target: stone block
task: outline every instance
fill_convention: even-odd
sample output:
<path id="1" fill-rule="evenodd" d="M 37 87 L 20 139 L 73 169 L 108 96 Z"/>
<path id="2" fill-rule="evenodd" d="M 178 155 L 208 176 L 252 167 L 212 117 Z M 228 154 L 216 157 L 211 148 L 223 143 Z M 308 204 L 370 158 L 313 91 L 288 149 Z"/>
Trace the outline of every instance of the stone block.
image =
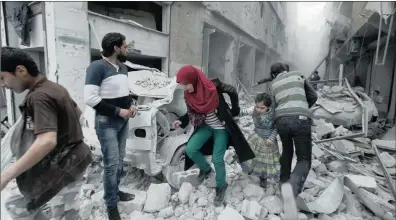
<path id="1" fill-rule="evenodd" d="M 219 215 L 217 220 L 245 220 L 243 216 L 238 212 L 234 209 L 229 206 L 227 206 Z"/>
<path id="2" fill-rule="evenodd" d="M 395 167 L 396 161 L 395 157 L 391 155 L 387 152 L 382 152 L 380 155 L 380 157 L 385 166 L 389 168 Z"/>
<path id="3" fill-rule="evenodd" d="M 332 171 L 335 172 L 343 173 L 348 171 L 348 170 L 344 162 L 343 161 L 335 160 L 336 161 L 331 161 L 331 162 L 327 164 L 327 168 Z"/>
<path id="4" fill-rule="evenodd" d="M 313 144 L 312 149 L 312 153 L 315 157 L 315 158 L 319 159 L 324 156 L 325 153 L 315 144 Z"/>
<path id="5" fill-rule="evenodd" d="M 194 189 L 190 182 L 184 182 L 181 186 L 179 191 L 178 194 L 179 200 L 182 204 L 186 204 L 189 200 L 190 196 Z"/>
<path id="6" fill-rule="evenodd" d="M 356 175 L 349 174 L 345 176 L 348 177 L 356 186 L 360 188 L 364 188 L 371 191 L 375 190 L 377 188 L 377 184 L 375 178 L 370 176 Z"/>
<path id="7" fill-rule="evenodd" d="M 169 203 L 171 196 L 171 188 L 169 184 L 168 183 L 164 183 L 162 184 L 151 184 L 147 192 L 147 197 L 146 202 L 144 206 L 144 211 L 150 213 L 157 212 L 167 207 Z"/>
<path id="8" fill-rule="evenodd" d="M 350 153 L 356 151 L 356 148 L 353 142 L 346 140 L 335 140 L 334 142 L 333 140 L 334 147 L 335 145 L 336 150 L 346 153 Z"/>
<path id="9" fill-rule="evenodd" d="M 250 201 L 245 199 L 242 203 L 241 213 L 243 216 L 252 220 L 258 220 L 260 216 L 262 210 L 262 206 L 257 202 L 255 201 Z"/>
<path id="10" fill-rule="evenodd" d="M 324 136 L 329 134 L 333 134 L 335 133 L 335 129 L 333 125 L 334 124 L 328 123 L 324 123 L 326 124 L 322 124 L 315 127 L 315 130 L 317 134 L 318 138 L 320 138 L 320 139 Z"/>
<path id="11" fill-rule="evenodd" d="M 175 180 L 176 187 L 180 188 L 184 182 L 189 182 L 192 186 L 196 187 L 200 184 L 198 181 L 199 169 L 193 169 L 185 171 L 177 172 L 172 175 L 172 179 Z"/>

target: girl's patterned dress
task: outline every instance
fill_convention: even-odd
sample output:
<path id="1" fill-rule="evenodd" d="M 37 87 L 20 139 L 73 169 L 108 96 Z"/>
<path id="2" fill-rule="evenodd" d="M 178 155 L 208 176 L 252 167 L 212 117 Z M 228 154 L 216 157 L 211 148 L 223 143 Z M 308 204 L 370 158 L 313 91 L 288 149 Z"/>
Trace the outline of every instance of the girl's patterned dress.
<path id="1" fill-rule="evenodd" d="M 254 105 L 253 107 L 241 110 L 240 115 L 241 116 L 251 115 L 253 119 L 255 127 L 255 131 L 247 140 L 250 146 L 256 154 L 255 158 L 246 162 L 249 166 L 253 175 L 266 179 L 272 179 L 277 182 L 279 181 L 280 171 L 280 165 L 279 160 L 280 156 L 276 137 L 277 133 L 275 125 L 275 114 L 274 109 L 270 108 L 267 112 L 263 114 L 257 114 Z M 269 140 L 274 144 L 269 146 L 268 146 L 265 141 Z"/>

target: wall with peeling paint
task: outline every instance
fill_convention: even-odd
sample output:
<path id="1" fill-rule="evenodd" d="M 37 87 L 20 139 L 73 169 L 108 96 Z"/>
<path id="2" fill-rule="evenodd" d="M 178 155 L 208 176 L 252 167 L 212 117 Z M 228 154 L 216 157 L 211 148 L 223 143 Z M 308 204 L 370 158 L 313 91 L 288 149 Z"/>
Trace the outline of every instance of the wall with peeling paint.
<path id="1" fill-rule="evenodd" d="M 87 2 L 45 2 L 46 29 L 47 61 L 47 75 L 49 79 L 62 85 L 67 88 L 71 96 L 82 110 L 85 107 L 84 100 L 84 89 L 86 69 L 90 62 L 90 48 L 87 9 Z"/>

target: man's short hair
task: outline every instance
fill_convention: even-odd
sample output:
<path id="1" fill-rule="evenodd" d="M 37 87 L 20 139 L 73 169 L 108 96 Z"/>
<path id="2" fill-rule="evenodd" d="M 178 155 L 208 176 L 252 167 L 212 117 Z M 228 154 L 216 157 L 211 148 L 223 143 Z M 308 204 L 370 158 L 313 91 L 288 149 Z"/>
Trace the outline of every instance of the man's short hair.
<path id="1" fill-rule="evenodd" d="M 21 65 L 25 67 L 30 75 L 32 76 L 36 76 L 40 74 L 40 72 L 37 65 L 32 57 L 24 51 L 22 49 L 10 47 L 2 47 L 1 52 L 1 71 L 4 72 L 8 72 L 14 74 L 17 66 Z"/>
<path id="2" fill-rule="evenodd" d="M 285 71 L 287 71 L 287 70 L 284 64 L 279 62 L 277 63 L 275 63 L 271 65 L 270 72 L 270 76 L 271 74 L 272 78 L 274 78 L 279 74 Z"/>
<path id="3" fill-rule="evenodd" d="M 318 74 L 318 71 L 316 70 L 313 72 L 316 74 Z"/>
<path id="4" fill-rule="evenodd" d="M 123 34 L 114 32 L 113 32 L 106 34 L 103 38 L 101 44 L 103 51 L 101 52 L 104 57 L 110 57 L 115 52 L 114 50 L 114 46 L 121 47 L 123 43 L 124 40 L 126 40 L 126 38 Z"/>
<path id="5" fill-rule="evenodd" d="M 258 103 L 263 102 L 265 106 L 270 107 L 272 104 L 272 99 L 270 95 L 266 93 L 261 93 L 257 95 L 256 95 L 255 99 L 255 103 Z"/>
<path id="6" fill-rule="evenodd" d="M 289 72 L 290 70 L 289 65 L 288 64 L 284 64 L 286 71 Z"/>

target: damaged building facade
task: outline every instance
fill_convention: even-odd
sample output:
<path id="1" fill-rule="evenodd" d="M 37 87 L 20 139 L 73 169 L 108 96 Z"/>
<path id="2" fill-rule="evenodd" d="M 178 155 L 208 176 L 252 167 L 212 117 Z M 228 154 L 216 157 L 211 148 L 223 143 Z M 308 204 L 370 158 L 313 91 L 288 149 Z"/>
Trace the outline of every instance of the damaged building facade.
<path id="1" fill-rule="evenodd" d="M 173 77 L 181 66 L 188 64 L 201 68 L 211 78 L 217 77 L 235 85 L 238 81 L 249 90 L 256 81 L 269 76 L 268 70 L 271 63 L 278 61 L 287 61 L 288 50 L 285 25 L 294 19 L 287 17 L 287 2 L 121 2 L 2 2 L 2 30 L 2 45 L 22 48 L 32 56 L 49 79 L 65 86 L 79 106 L 84 110 L 83 91 L 86 68 L 90 62 L 100 58 L 100 41 L 107 32 L 121 32 L 126 36 L 129 52 L 128 61 L 158 69 Z M 11 123 L 20 115 L 17 107 L 24 97 L 24 94 L 16 94 L 6 91 L 7 103 L 7 114 Z"/>
<path id="2" fill-rule="evenodd" d="M 395 6 L 394 2 L 329 2 L 324 10 L 328 12 L 327 17 L 328 22 L 331 26 L 331 39 L 329 47 L 330 51 L 324 77 L 325 80 L 337 79 L 341 76 L 343 78 L 347 78 L 351 85 L 355 87 L 361 87 L 364 91 L 376 104 L 380 117 L 387 117 L 390 121 L 394 122 L 396 115 L 395 109 L 396 95 L 395 84 L 396 86 L 396 40 L 395 35 L 396 31 L 395 10 Z"/>

